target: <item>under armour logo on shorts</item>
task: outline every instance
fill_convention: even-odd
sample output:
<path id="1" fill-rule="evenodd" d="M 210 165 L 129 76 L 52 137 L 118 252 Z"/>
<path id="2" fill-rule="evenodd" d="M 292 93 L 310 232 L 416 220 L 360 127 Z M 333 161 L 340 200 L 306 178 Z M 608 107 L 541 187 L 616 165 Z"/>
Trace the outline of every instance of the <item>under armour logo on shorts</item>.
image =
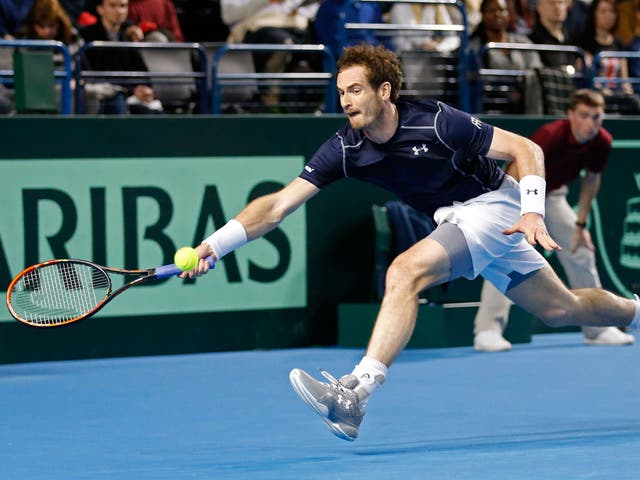
<path id="1" fill-rule="evenodd" d="M 537 195 L 538 193 L 538 189 L 527 189 L 526 192 L 527 195 L 532 194 Z"/>

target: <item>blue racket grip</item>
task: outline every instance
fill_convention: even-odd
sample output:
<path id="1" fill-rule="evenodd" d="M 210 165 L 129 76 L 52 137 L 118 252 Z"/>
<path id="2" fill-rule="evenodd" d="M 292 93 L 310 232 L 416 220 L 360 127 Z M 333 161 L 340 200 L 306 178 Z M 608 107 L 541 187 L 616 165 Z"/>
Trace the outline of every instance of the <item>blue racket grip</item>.
<path id="1" fill-rule="evenodd" d="M 174 264 L 169 264 L 155 268 L 155 278 L 162 279 L 181 274 L 183 271 L 178 267 Z M 209 256 L 204 259 L 209 262 L 211 269 L 215 268 L 215 262 L 212 256 Z"/>

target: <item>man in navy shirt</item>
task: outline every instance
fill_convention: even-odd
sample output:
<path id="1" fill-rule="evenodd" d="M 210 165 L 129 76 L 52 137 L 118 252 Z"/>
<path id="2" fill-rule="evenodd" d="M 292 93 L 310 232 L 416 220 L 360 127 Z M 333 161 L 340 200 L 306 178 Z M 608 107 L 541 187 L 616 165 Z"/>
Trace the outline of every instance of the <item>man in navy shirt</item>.
<path id="1" fill-rule="evenodd" d="M 600 289 L 568 290 L 533 245 L 538 244 L 549 251 L 559 248 L 547 231 L 544 221 L 545 180 L 543 151 L 531 140 L 492 126 L 437 101 L 403 102 L 397 100 L 402 78 L 400 62 L 394 54 L 380 46 L 361 45 L 345 48 L 338 62 L 337 89 L 349 123 L 322 145 L 298 177 L 278 192 L 255 199 L 234 218 L 195 247 L 201 259 L 211 254 L 217 259 L 275 228 L 281 221 L 334 180 L 351 177 L 371 182 L 391 190 L 407 203 L 432 215 L 439 226 L 428 236 L 397 257 L 388 268 L 385 294 L 365 355 L 353 371 L 337 380 L 327 372 L 321 372 L 330 381 L 322 383 L 298 368 L 290 372 L 290 383 L 301 399 L 319 415 L 334 434 L 347 441 L 356 439 L 369 397 L 385 380 L 388 368 L 406 345 L 414 329 L 418 306 L 418 293 L 425 288 L 461 277 L 472 278 L 481 274 L 512 300 L 553 326 L 586 325 L 638 326 L 640 322 L 640 301 L 627 300 Z M 521 177 L 520 184 L 500 170 L 492 158 L 514 160 Z M 196 277 L 209 271 L 208 262 L 201 260 L 196 267 L 182 276 Z"/>

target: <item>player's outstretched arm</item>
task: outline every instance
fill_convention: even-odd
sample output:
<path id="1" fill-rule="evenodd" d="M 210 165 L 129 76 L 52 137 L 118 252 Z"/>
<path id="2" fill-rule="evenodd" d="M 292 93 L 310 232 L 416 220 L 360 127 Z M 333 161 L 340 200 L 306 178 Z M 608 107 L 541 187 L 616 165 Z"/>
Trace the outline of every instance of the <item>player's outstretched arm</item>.
<path id="1" fill-rule="evenodd" d="M 226 254 L 252 240 L 260 237 L 277 227 L 280 222 L 318 192 L 318 188 L 304 179 L 296 178 L 280 191 L 259 197 L 248 204 L 237 216 L 215 232 L 195 248 L 201 260 L 193 270 L 181 274 L 182 279 L 188 277 L 192 278 L 206 274 L 210 268 L 209 262 L 202 260 L 208 256 L 212 256 L 217 261 Z"/>
<path id="2" fill-rule="evenodd" d="M 257 198 L 244 208 L 235 218 L 245 229 L 248 241 L 258 238 L 277 227 L 281 221 L 298 208 L 309 199 L 319 192 L 318 188 L 306 180 L 300 178 L 296 178 L 280 191 Z"/>

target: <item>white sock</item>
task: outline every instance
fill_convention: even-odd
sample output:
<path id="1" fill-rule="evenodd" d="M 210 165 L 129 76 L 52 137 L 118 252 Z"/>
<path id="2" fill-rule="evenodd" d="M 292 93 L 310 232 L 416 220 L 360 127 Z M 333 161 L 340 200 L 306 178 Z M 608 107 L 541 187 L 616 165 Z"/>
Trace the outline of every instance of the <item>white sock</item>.
<path id="1" fill-rule="evenodd" d="M 634 302 L 635 309 L 634 314 L 634 316 L 631 322 L 628 327 L 631 329 L 640 329 L 640 299 L 637 294 L 634 294 L 635 299 Z"/>
<path id="2" fill-rule="evenodd" d="M 362 389 L 367 396 L 384 383 L 388 369 L 386 365 L 374 358 L 365 356 L 353 370 L 352 375 L 356 376 L 359 382 L 358 386 L 355 388 L 358 390 Z"/>

